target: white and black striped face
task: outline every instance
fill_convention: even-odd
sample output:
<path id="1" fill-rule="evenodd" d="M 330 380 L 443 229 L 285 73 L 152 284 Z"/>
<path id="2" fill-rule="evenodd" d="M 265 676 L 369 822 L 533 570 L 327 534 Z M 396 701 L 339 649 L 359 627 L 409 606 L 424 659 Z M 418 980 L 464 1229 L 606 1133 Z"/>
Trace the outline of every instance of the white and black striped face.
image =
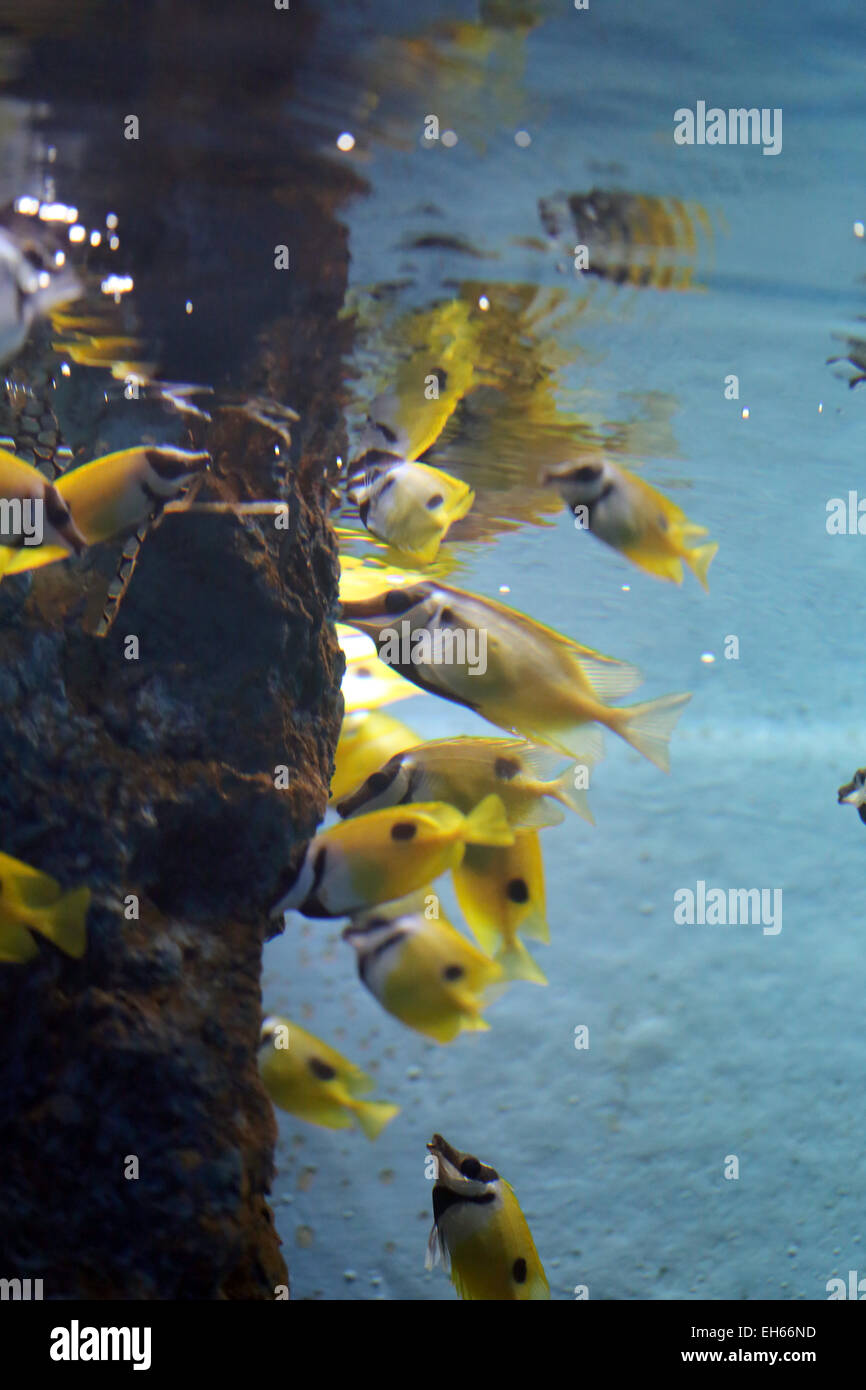
<path id="1" fill-rule="evenodd" d="M 310 916 L 328 915 L 322 906 L 318 893 L 327 867 L 327 849 L 315 839 L 310 842 L 297 866 L 285 892 L 271 912 L 272 919 L 280 919 L 287 910 L 296 909 Z"/>
<path id="2" fill-rule="evenodd" d="M 459 1244 L 474 1235 L 487 1224 L 504 1204 L 499 1173 L 473 1155 L 456 1150 L 437 1133 L 427 1147 L 437 1160 L 437 1176 L 433 1190 L 434 1231 L 438 1234 L 441 1254 L 452 1254 Z"/>
<path id="3" fill-rule="evenodd" d="M 416 770 L 409 757 L 403 754 L 396 754 L 382 768 L 371 774 L 357 790 L 338 804 L 336 808 L 340 817 L 349 818 L 361 812 L 366 813 L 408 803 L 412 800 L 413 782 L 417 777 Z"/>
<path id="4" fill-rule="evenodd" d="M 343 938 L 356 949 L 359 978 L 378 999 L 383 997 L 387 979 L 394 965 L 400 947 L 410 936 L 411 930 L 406 920 L 385 917 L 374 912 L 352 922 L 342 933 Z"/>
<path id="5" fill-rule="evenodd" d="M 150 499 L 163 502 L 176 498 L 193 479 L 208 468 L 211 460 L 207 452 L 188 451 L 168 446 L 158 446 L 146 449 L 147 477 L 143 487 Z"/>
<path id="6" fill-rule="evenodd" d="M 49 528 L 78 555 L 86 548 L 87 543 L 77 527 L 68 504 L 53 485 L 47 483 L 44 494 L 46 534 Z"/>

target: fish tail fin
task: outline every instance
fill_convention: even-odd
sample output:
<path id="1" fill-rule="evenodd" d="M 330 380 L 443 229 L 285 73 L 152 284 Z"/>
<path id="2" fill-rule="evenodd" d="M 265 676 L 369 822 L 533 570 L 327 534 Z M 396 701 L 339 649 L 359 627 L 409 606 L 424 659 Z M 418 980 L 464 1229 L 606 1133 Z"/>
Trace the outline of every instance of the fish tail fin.
<path id="1" fill-rule="evenodd" d="M 634 748 L 663 771 L 670 772 L 669 740 L 683 707 L 692 697 L 690 692 L 671 695 L 616 711 L 615 730 Z"/>
<path id="2" fill-rule="evenodd" d="M 391 1103 L 358 1101 L 353 1107 L 360 1127 L 368 1139 L 375 1140 L 386 1126 L 400 1112 L 400 1107 Z"/>
<path id="3" fill-rule="evenodd" d="M 86 916 L 90 901 L 90 889 L 85 885 L 66 893 L 40 916 L 39 931 L 65 954 L 79 960 L 84 954 L 86 947 Z"/>
<path id="4" fill-rule="evenodd" d="M 523 980 L 541 985 L 548 985 L 548 980 L 521 940 L 515 936 L 511 942 L 503 945 L 494 958 L 502 967 L 507 980 Z"/>
<path id="5" fill-rule="evenodd" d="M 511 846 L 514 842 L 514 833 L 508 822 L 503 802 L 495 793 L 491 793 L 475 806 L 471 813 L 465 819 L 463 829 L 463 838 L 466 844 L 474 844 L 498 846 Z"/>
<path id="6" fill-rule="evenodd" d="M 574 767 L 566 769 L 554 782 L 554 789 L 551 794 L 559 801 L 591 824 L 596 825 L 588 800 L 586 789 L 575 786 Z"/>
<path id="7" fill-rule="evenodd" d="M 718 543 L 713 542 L 685 552 L 685 558 L 690 568 L 698 579 L 705 591 L 709 591 L 708 578 L 707 578 L 709 566 L 718 550 Z"/>

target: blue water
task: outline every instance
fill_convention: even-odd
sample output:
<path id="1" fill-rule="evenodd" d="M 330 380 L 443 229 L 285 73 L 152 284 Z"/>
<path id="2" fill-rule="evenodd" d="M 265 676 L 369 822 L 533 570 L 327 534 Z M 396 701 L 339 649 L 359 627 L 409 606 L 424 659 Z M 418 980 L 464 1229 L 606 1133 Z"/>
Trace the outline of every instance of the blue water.
<path id="1" fill-rule="evenodd" d="M 549 528 L 528 524 L 483 543 L 453 541 L 458 585 L 503 600 L 587 644 L 638 664 L 647 677 L 641 699 L 679 689 L 695 691 L 673 739 L 669 778 L 610 736 L 592 784 L 595 829 L 573 817 L 542 834 L 552 945 L 532 949 L 551 981 L 547 989 L 518 983 L 488 1011 L 492 1029 L 440 1048 L 403 1028 L 357 983 L 353 953 L 333 926 L 290 915 L 285 936 L 266 947 L 265 1008 L 299 1020 L 377 1076 L 378 1093 L 403 1109 L 375 1145 L 280 1116 L 276 1210 L 297 1298 L 453 1299 L 443 1272 L 424 1273 L 431 1189 L 424 1175 L 425 1144 L 434 1131 L 497 1166 L 517 1191 L 557 1299 L 586 1284 L 591 1299 L 823 1299 L 829 1278 L 863 1266 L 861 1062 L 866 1046 L 861 918 L 865 830 L 852 810 L 836 807 L 836 790 L 866 759 L 861 660 L 864 537 L 827 535 L 826 502 L 860 486 L 865 397 L 826 362 L 863 309 L 864 244 L 852 230 L 866 210 L 860 168 L 864 106 L 858 6 L 835 3 L 792 11 L 787 4 L 593 3 L 586 13 L 558 5 L 521 46 L 526 66 L 502 89 L 420 80 L 395 65 L 374 90 L 394 114 L 389 136 L 344 113 L 358 144 L 349 155 L 371 186 L 347 211 L 354 287 L 408 276 L 417 303 L 432 302 L 448 280 L 523 281 L 590 298 L 579 332 L 582 356 L 562 372 L 561 389 L 581 394 L 597 421 L 636 419 L 653 400 L 669 412 L 672 446 L 641 469 L 720 542 L 707 596 L 689 575 L 681 589 L 657 581 L 573 526 L 564 509 Z M 514 243 L 538 235 L 537 198 L 599 186 L 699 200 L 722 227 L 693 294 L 626 289 L 579 280 L 563 257 Z M 702 99 L 710 105 L 783 108 L 783 153 L 771 159 L 754 147 L 675 147 L 672 111 Z M 674 924 L 673 894 L 702 880 L 709 886 L 782 889 L 783 930 Z M 425 738 L 495 732 L 469 713 L 422 694 L 394 711 Z M 340 47 L 339 22 L 357 26 L 356 62 L 375 67 L 376 34 L 400 31 L 405 8 L 393 3 L 360 20 L 336 5 L 318 41 Z M 400 240 L 435 227 L 498 257 L 473 261 L 446 250 L 406 253 Z M 425 148 L 420 139 L 428 111 L 458 133 L 457 146 Z M 473 6 L 433 5 L 424 15 L 473 17 Z M 590 1026 L 588 1052 L 572 1045 L 577 1024 Z M 739 376 L 740 400 L 724 399 L 726 374 Z M 739 1179 L 724 1179 L 727 1156 L 739 1158 Z M 728 636 L 739 638 L 739 659 L 724 659 Z"/>

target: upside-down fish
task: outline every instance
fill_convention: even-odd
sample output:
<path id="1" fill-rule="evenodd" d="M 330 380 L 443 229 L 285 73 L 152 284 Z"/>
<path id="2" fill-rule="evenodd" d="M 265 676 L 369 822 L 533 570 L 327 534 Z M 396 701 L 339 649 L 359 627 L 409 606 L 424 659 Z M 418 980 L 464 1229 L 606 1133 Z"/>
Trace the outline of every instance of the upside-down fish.
<path id="1" fill-rule="evenodd" d="M 849 804 L 855 806 L 862 821 L 866 824 L 866 769 L 859 769 L 854 775 L 851 782 L 839 788 L 838 793 L 838 804 Z"/>
<path id="2" fill-rule="evenodd" d="M 487 991 L 503 979 L 503 970 L 463 937 L 442 914 L 428 918 L 427 907 L 435 903 L 438 910 L 438 898 L 430 890 L 376 909 L 353 920 L 342 935 L 357 951 L 359 977 L 386 1010 L 409 1027 L 442 1043 L 448 1043 L 464 1030 L 483 1030 L 490 1027 L 481 1016 Z"/>
<path id="3" fill-rule="evenodd" d="M 0 962 L 21 963 L 28 961 L 38 954 L 36 944 L 30 932 L 37 932 L 55 945 L 65 954 L 75 959 L 82 958 L 86 947 L 86 917 L 90 902 L 90 888 L 83 886 L 64 892 L 54 878 L 10 856 L 0 853 Z"/>
<path id="4" fill-rule="evenodd" d="M 511 844 L 514 838 L 499 798 L 491 794 L 467 816 L 445 803 L 437 802 L 386 809 L 337 824 L 321 832 L 308 844 L 289 888 L 272 910 L 272 917 L 280 917 L 290 908 L 310 917 L 339 917 L 410 895 L 459 862 L 467 844 Z"/>
<path id="5" fill-rule="evenodd" d="M 382 711 L 357 710 L 345 714 L 335 755 L 334 771 L 331 782 L 331 804 L 335 803 L 353 791 L 391 757 L 418 742 L 418 736 L 402 722 Z M 430 801 L 450 799 L 446 797 L 429 796 L 417 799 Z"/>
<path id="6" fill-rule="evenodd" d="M 416 801 L 446 801 L 465 813 L 492 792 L 502 799 L 510 825 L 515 828 L 537 828 L 558 824 L 564 819 L 563 805 L 593 823 L 583 784 L 587 780 L 570 768 L 556 776 L 564 755 L 551 749 L 536 747 L 524 740 L 471 737 L 458 737 L 405 745 L 390 758 L 372 766 L 365 780 L 360 777 L 337 801 L 337 812 L 344 817 Z"/>
<path id="7" fill-rule="evenodd" d="M 19 568 L 39 567 L 39 558 L 47 549 L 59 551 L 63 555 L 82 553 L 87 544 L 71 513 L 69 506 L 56 487 L 36 468 L 4 450 L 0 450 L 0 576 Z"/>
<path id="8" fill-rule="evenodd" d="M 348 491 L 349 499 L 357 503 L 361 521 L 371 533 L 413 559 L 425 564 L 434 561 L 441 544 L 452 524 L 467 514 L 474 500 L 474 493 L 468 485 L 439 469 L 414 461 L 396 460 L 380 469 L 367 474 L 363 481 L 353 484 Z"/>
<path id="9" fill-rule="evenodd" d="M 551 938 L 546 916 L 543 862 L 539 837 L 537 831 L 518 831 L 511 846 L 468 846 L 464 857 L 451 871 L 458 901 L 467 923 L 484 951 L 502 968 L 507 980 L 523 980 L 542 985 L 548 984 L 546 977 L 519 937 L 520 931 L 547 944 Z"/>
<path id="10" fill-rule="evenodd" d="M 690 693 L 673 694 L 642 704 L 617 709 L 607 702 L 632 692 L 643 679 L 634 666 L 603 655 L 489 599 L 427 580 L 404 587 L 388 587 L 378 594 L 342 599 L 343 618 L 375 639 L 380 658 L 423 689 L 469 707 L 493 723 L 536 742 L 549 744 L 589 764 L 601 757 L 601 737 L 594 723 L 612 730 L 665 772 L 669 770 L 669 738 Z"/>
<path id="11" fill-rule="evenodd" d="M 332 1129 L 350 1129 L 356 1122 L 368 1139 L 374 1140 L 399 1112 L 399 1106 L 362 1099 L 374 1086 L 374 1080 L 330 1046 L 286 1018 L 271 1015 L 263 1021 L 258 1058 L 259 1072 L 268 1095 L 277 1107 L 312 1123 Z"/>
<path id="12" fill-rule="evenodd" d="M 718 549 L 717 543 L 694 546 L 687 543 L 707 534 L 706 528 L 693 524 L 679 507 L 645 481 L 604 457 L 589 457 L 545 471 L 542 483 L 555 485 L 575 516 L 577 529 L 586 529 L 640 567 L 661 578 L 677 583 L 683 582 L 683 562 L 692 570 L 706 591 L 708 568 Z"/>
<path id="13" fill-rule="evenodd" d="M 472 1155 L 456 1150 L 436 1133 L 427 1147 L 436 1162 L 436 1178 L 433 1190 L 433 1225 L 428 1244 L 425 1266 L 432 1269 L 441 1259 L 461 1299 L 500 1301 L 548 1300 L 550 1296 L 549 1285 L 528 1225 L 512 1189 L 496 1170 Z"/>

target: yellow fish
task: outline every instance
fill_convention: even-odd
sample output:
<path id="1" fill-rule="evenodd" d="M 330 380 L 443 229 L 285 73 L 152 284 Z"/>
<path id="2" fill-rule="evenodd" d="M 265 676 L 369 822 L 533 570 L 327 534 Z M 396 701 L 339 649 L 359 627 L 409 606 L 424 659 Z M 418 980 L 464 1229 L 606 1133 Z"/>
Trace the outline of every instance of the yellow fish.
<path id="1" fill-rule="evenodd" d="M 99 458 L 63 474 L 52 487 L 65 512 L 71 515 L 79 550 L 137 529 L 156 515 L 209 466 L 210 455 L 204 452 L 195 453 L 170 446 L 142 446 Z M 74 544 L 66 544 L 62 530 L 59 537 L 47 531 L 42 547 L 23 547 L 0 572 L 9 574 L 31 569 L 67 558 L 76 548 Z M 9 465 L 0 459 L 0 479 Z"/>
<path id="2" fill-rule="evenodd" d="M 35 567 L 48 562 L 39 558 L 48 552 L 56 553 L 57 558 L 83 552 L 87 543 L 71 514 L 69 506 L 56 487 L 36 468 L 4 450 L 0 450 L 0 576 L 18 569 Z M 29 543 L 38 538 L 38 544 Z"/>
<path id="3" fill-rule="evenodd" d="M 274 1105 L 309 1122 L 331 1129 L 350 1129 L 356 1122 L 368 1139 L 374 1140 L 400 1109 L 396 1105 L 359 1099 L 374 1088 L 374 1080 L 334 1049 L 286 1018 L 272 1016 L 264 1019 L 258 1056 L 258 1067 L 264 1086 Z"/>
<path id="4" fill-rule="evenodd" d="M 502 799 L 510 825 L 516 828 L 538 828 L 559 823 L 565 818 L 560 806 L 566 806 L 593 823 L 583 785 L 586 779 L 571 768 L 555 777 L 564 755 L 550 749 L 536 747 L 524 740 L 471 737 L 457 737 L 420 743 L 407 741 L 384 763 L 372 763 L 365 780 L 361 777 L 347 789 L 354 794 L 334 797 L 339 815 L 346 817 L 413 801 L 446 801 L 465 813 L 492 792 Z"/>
<path id="5" fill-rule="evenodd" d="M 551 939 L 546 916 L 543 865 L 539 836 L 535 831 L 516 832 L 513 846 L 468 846 L 462 861 L 451 871 L 459 904 L 469 926 L 481 946 L 502 968 L 507 980 L 521 979 L 542 985 L 547 984 L 547 979 L 518 936 L 519 930 L 546 943 Z"/>
<path id="6" fill-rule="evenodd" d="M 364 481 L 353 485 L 348 492 L 349 499 L 358 504 L 361 521 L 371 533 L 416 561 L 426 564 L 434 560 L 441 544 L 452 524 L 466 515 L 474 502 L 474 493 L 468 485 L 439 469 L 420 463 L 396 459 L 378 471 L 369 473 Z"/>
<path id="7" fill-rule="evenodd" d="M 379 393 L 372 402 L 353 457 L 352 471 L 358 471 L 366 459 L 373 462 L 382 454 L 415 460 L 422 456 L 439 437 L 456 408 L 473 384 L 478 312 L 467 302 L 456 298 L 404 316 L 395 330 L 401 344 L 400 359 L 389 368 L 387 389 Z"/>
<path id="8" fill-rule="evenodd" d="M 392 716 L 378 711 L 357 710 L 344 715 L 340 736 L 335 754 L 335 764 L 331 784 L 331 804 L 341 799 L 363 782 L 396 752 L 409 748 L 418 741 L 417 735 L 404 724 Z M 430 796 L 426 800 L 445 799 Z"/>
<path id="9" fill-rule="evenodd" d="M 462 1031 L 484 1030 L 490 1026 L 481 1017 L 486 990 L 503 979 L 503 971 L 455 930 L 445 917 L 427 918 L 425 906 L 435 895 L 429 890 L 355 918 L 342 935 L 357 951 L 360 979 L 386 1010 L 409 1027 L 443 1044 L 451 1041 Z"/>
<path id="10" fill-rule="evenodd" d="M 342 599 L 343 619 L 375 639 L 381 659 L 423 689 L 469 707 L 493 723 L 536 742 L 549 744 L 589 764 L 601 757 L 601 736 L 592 724 L 607 726 L 665 772 L 669 770 L 669 737 L 690 694 L 683 693 L 620 709 L 607 703 L 633 691 L 643 679 L 635 667 L 589 649 L 519 613 L 489 599 L 427 580 L 402 587 L 389 587 L 375 596 Z"/>
<path id="11" fill-rule="evenodd" d="M 272 911 L 272 917 L 281 917 L 286 910 L 295 909 L 310 917 L 338 917 L 409 895 L 451 868 L 462 858 L 466 844 L 511 844 L 514 838 L 498 796 L 489 796 L 466 817 L 449 805 L 438 802 L 386 809 L 337 824 L 319 833 L 308 845 L 288 889 Z"/>
<path id="12" fill-rule="evenodd" d="M 717 542 L 691 547 L 687 543 L 707 534 L 706 528 L 693 524 L 679 507 L 643 480 L 606 458 L 591 457 L 547 470 L 541 481 L 555 484 L 576 518 L 575 525 L 590 532 L 640 567 L 661 578 L 680 584 L 683 578 L 683 562 L 691 569 L 706 591 L 708 568 L 718 549 Z"/>
<path id="13" fill-rule="evenodd" d="M 90 901 L 90 889 L 84 886 L 64 892 L 55 879 L 10 856 L 0 853 L 0 961 L 20 963 L 31 959 L 38 953 L 30 931 L 37 932 L 53 943 L 65 954 L 75 959 L 82 958 L 86 948 L 86 917 Z"/>
<path id="14" fill-rule="evenodd" d="M 167 445 L 138 447 L 117 452 L 92 461 L 63 475 L 57 482 L 57 489 L 70 508 L 77 524 L 90 545 L 136 529 L 161 510 L 209 467 L 210 455 L 206 452 L 194 452 Z"/>
<path id="15" fill-rule="evenodd" d="M 494 1301 L 545 1300 L 551 1297 L 548 1282 L 525 1217 L 510 1186 L 495 1170 L 472 1155 L 457 1151 L 437 1133 L 427 1147 L 436 1164 L 436 1179 L 433 1190 L 433 1226 L 427 1248 L 426 1267 L 433 1268 L 441 1258 L 461 1299 Z"/>

